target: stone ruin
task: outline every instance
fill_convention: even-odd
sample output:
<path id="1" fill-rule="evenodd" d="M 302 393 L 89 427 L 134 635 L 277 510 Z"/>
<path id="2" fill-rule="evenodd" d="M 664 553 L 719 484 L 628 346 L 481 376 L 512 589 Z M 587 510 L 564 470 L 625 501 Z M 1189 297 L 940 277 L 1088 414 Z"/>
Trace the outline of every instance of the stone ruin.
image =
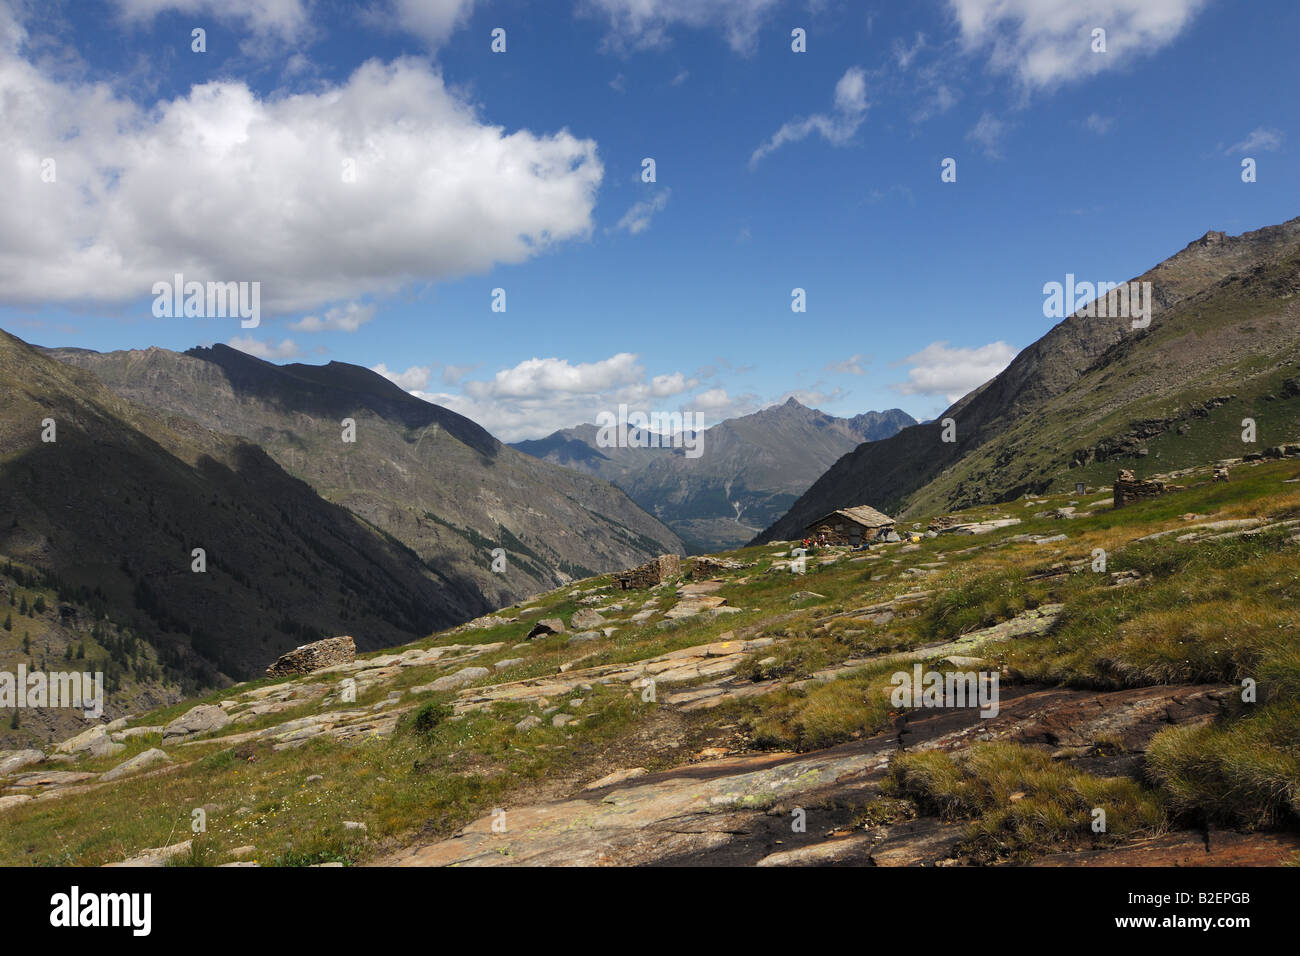
<path id="1" fill-rule="evenodd" d="M 696 557 L 692 563 L 690 570 L 690 576 L 693 581 L 708 580 L 719 576 L 725 573 L 741 570 L 753 565 L 731 559 L 704 557 Z"/>
<path id="2" fill-rule="evenodd" d="M 1130 469 L 1121 469 L 1113 485 L 1113 508 L 1119 508 L 1130 502 L 1157 497 L 1165 493 L 1166 487 L 1164 483 L 1156 480 L 1138 480 Z"/>
<path id="3" fill-rule="evenodd" d="M 306 674 L 335 665 L 355 662 L 356 650 L 352 636 L 337 636 L 301 646 L 283 655 L 267 668 L 266 674 L 275 677 Z"/>
<path id="4" fill-rule="evenodd" d="M 614 580 L 622 590 L 646 589 L 658 585 L 681 574 L 681 565 L 679 556 L 674 554 L 664 554 L 647 563 L 636 568 L 615 574 Z"/>

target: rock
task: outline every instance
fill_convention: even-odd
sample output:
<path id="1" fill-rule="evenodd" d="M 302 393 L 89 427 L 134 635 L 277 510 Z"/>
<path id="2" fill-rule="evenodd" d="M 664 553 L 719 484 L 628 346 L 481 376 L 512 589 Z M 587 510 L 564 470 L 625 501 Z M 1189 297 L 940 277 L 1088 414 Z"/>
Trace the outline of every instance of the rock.
<path id="1" fill-rule="evenodd" d="M 493 665 L 496 671 L 501 671 L 525 662 L 525 658 L 511 658 L 498 661 Z"/>
<path id="2" fill-rule="evenodd" d="M 726 604 L 726 600 L 717 596 L 699 595 L 685 598 L 665 613 L 665 618 L 670 621 L 697 615 L 703 612 Z"/>
<path id="3" fill-rule="evenodd" d="M 244 845 L 233 849 L 229 851 L 229 855 L 236 859 L 242 859 L 256 853 L 256 847 L 252 845 Z"/>
<path id="4" fill-rule="evenodd" d="M 571 626 L 576 630 L 588 630 L 606 623 L 606 619 L 597 611 L 590 609 L 580 609 L 573 614 L 570 620 Z"/>
<path id="5" fill-rule="evenodd" d="M 532 639 L 565 632 L 565 626 L 563 622 L 560 618 L 549 618 L 539 620 L 528 633 L 527 638 Z"/>
<path id="6" fill-rule="evenodd" d="M 180 843 L 160 848 L 148 849 L 135 856 L 119 862 L 106 864 L 106 867 L 163 867 L 169 859 L 187 854 L 191 851 L 191 840 Z"/>
<path id="7" fill-rule="evenodd" d="M 100 779 L 105 781 L 115 780 L 132 773 L 140 771 L 159 764 L 172 763 L 171 758 L 161 749 L 154 748 L 143 752 L 125 761 L 102 775 Z"/>
<path id="8" fill-rule="evenodd" d="M 807 600 L 824 600 L 825 596 L 815 592 L 805 590 L 801 590 L 792 594 L 789 599 L 792 603 Z"/>
<path id="9" fill-rule="evenodd" d="M 55 748 L 58 753 L 79 754 L 84 754 L 88 753 L 94 756 L 100 756 L 113 752 L 108 749 L 114 746 L 109 736 L 107 727 L 103 725 L 96 725 L 78 735 L 62 742 Z"/>
<path id="10" fill-rule="evenodd" d="M 339 636 L 303 645 L 283 655 L 267 668 L 266 673 L 271 676 L 284 676 L 310 673 L 314 671 L 340 664 L 350 664 L 356 660 L 356 648 L 352 636 Z"/>
<path id="11" fill-rule="evenodd" d="M 368 828 L 364 822 L 350 821 L 343 821 L 344 830 L 366 832 Z"/>
<path id="12" fill-rule="evenodd" d="M 31 795 L 22 794 L 14 795 L 0 796 L 0 812 L 4 810 L 32 799 Z"/>
<path id="13" fill-rule="evenodd" d="M 867 861 L 868 852 L 873 839 L 870 834 L 858 833 L 847 837 L 773 853 L 762 858 L 755 865 L 759 867 L 824 866 L 845 863 L 861 865 Z"/>
<path id="14" fill-rule="evenodd" d="M 645 775 L 647 770 L 641 767 L 617 770 L 583 787 L 584 791 L 596 790 Z"/>
<path id="15" fill-rule="evenodd" d="M 552 725 L 557 728 L 561 728 L 571 722 L 575 719 L 573 715 L 565 713 L 556 713 L 552 718 Z"/>
<path id="16" fill-rule="evenodd" d="M 0 777 L 17 771 L 29 766 L 43 762 L 46 758 L 44 753 L 40 750 L 28 749 L 8 753 L 0 759 Z"/>
<path id="17" fill-rule="evenodd" d="M 462 669 L 454 673 L 437 679 L 427 686 L 431 691 L 440 691 L 458 689 L 489 675 L 490 671 L 486 667 L 471 666 Z"/>
<path id="18" fill-rule="evenodd" d="M 571 635 L 568 639 L 566 643 L 571 644 L 587 642 L 601 639 L 605 636 L 601 631 L 593 630 L 589 630 Z"/>
<path id="19" fill-rule="evenodd" d="M 34 771 L 15 776 L 8 785 L 13 788 L 60 787 L 69 786 L 89 781 L 96 778 L 97 774 L 88 772 L 66 771 Z"/>
<path id="20" fill-rule="evenodd" d="M 541 721 L 539 717 L 535 715 L 528 715 L 515 724 L 515 731 L 521 733 L 526 732 L 540 725 Z"/>
<path id="21" fill-rule="evenodd" d="M 318 774 L 314 774 L 306 777 L 305 783 L 309 784 L 319 782 L 324 780 L 323 775 Z"/>
<path id="22" fill-rule="evenodd" d="M 166 725 L 163 729 L 163 742 L 173 738 L 186 737 L 223 728 L 231 722 L 229 715 L 222 709 L 214 705 L 199 705 Z"/>

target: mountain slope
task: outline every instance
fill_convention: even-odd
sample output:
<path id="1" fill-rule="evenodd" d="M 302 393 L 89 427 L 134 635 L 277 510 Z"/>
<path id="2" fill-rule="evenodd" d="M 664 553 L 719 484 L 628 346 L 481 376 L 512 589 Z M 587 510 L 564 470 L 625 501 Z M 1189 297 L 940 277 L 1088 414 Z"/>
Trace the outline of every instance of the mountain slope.
<path id="1" fill-rule="evenodd" d="M 1151 282 L 1154 302 L 1150 327 L 1134 330 L 1129 319 L 1070 316 L 1021 353 L 1002 373 L 953 405 L 933 423 L 908 428 L 888 440 L 862 446 L 830 468 L 784 516 L 754 540 L 791 539 L 820 514 L 861 502 L 906 515 L 953 509 L 1079 483 L 1108 485 L 1118 467 L 1170 469 L 1202 459 L 1243 454 L 1242 421 L 1250 416 L 1258 423 L 1260 448 L 1294 438 L 1300 430 L 1300 406 L 1293 381 L 1300 358 L 1300 218 L 1235 237 L 1212 231 L 1134 280 Z M 942 442 L 943 418 L 956 422 L 956 442 Z"/>
<path id="2" fill-rule="evenodd" d="M 785 404 L 719 423 L 701 433 L 701 455 L 690 459 L 681 448 L 599 448 L 595 424 L 563 430 L 538 440 L 517 443 L 514 447 L 536 457 L 603 478 L 625 490 L 635 501 L 678 533 L 693 554 L 737 546 L 781 515 L 830 464 L 863 442 L 886 438 L 915 421 L 900 409 L 867 413 L 845 420 L 804 406 L 791 397 Z"/>
<path id="3" fill-rule="evenodd" d="M 306 482 L 324 498 L 345 507 L 414 550 L 430 571 L 474 598 L 477 611 L 497 607 L 582 575 L 634 566 L 656 554 L 682 550 L 680 539 L 617 489 L 597 479 L 533 459 L 501 443 L 469 419 L 415 397 L 370 370 L 334 361 L 324 366 L 296 364 L 278 366 L 221 345 L 178 353 L 160 349 L 100 353 L 69 349 L 49 349 L 51 356 L 94 372 L 110 389 L 138 404 L 179 415 L 256 443 L 288 472 Z M 492 572 L 494 547 L 506 551 L 505 572 Z M 344 442 L 344 419 L 355 421 L 355 442 Z"/>
<path id="4" fill-rule="evenodd" d="M 56 361 L 0 331 L 0 553 L 49 573 L 40 583 L 68 600 L 79 600 L 153 646 L 167 675 L 191 690 L 255 672 L 286 649 L 325 634 L 352 633 L 361 647 L 389 646 L 465 618 L 482 609 L 482 598 L 456 581 L 435 579 L 410 551 L 344 509 L 320 499 L 306 484 L 288 475 L 258 447 L 177 416 L 161 417 L 118 397 L 87 372 Z M 194 548 L 206 550 L 206 572 L 192 571 Z M 45 420 L 54 420 L 56 441 L 42 441 Z"/>

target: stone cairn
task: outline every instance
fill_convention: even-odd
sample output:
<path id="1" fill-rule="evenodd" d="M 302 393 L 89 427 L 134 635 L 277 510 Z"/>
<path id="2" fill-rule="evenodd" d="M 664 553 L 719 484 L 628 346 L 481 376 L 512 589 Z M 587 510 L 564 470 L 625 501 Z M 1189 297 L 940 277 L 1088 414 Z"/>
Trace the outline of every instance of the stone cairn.
<path id="1" fill-rule="evenodd" d="M 674 554 L 664 554 L 645 564 L 633 569 L 615 574 L 614 580 L 622 590 L 644 589 L 656 586 L 681 573 L 681 565 L 679 556 Z"/>
<path id="2" fill-rule="evenodd" d="M 355 662 L 356 650 L 352 636 L 337 636 L 301 646 L 283 655 L 267 668 L 266 674 L 274 677 L 306 674 L 335 665 Z"/>
<path id="3" fill-rule="evenodd" d="M 1119 508 L 1132 501 L 1157 497 L 1163 494 L 1166 490 L 1164 483 L 1156 480 L 1138 480 L 1130 469 L 1121 469 L 1118 474 L 1113 487 L 1114 508 Z"/>

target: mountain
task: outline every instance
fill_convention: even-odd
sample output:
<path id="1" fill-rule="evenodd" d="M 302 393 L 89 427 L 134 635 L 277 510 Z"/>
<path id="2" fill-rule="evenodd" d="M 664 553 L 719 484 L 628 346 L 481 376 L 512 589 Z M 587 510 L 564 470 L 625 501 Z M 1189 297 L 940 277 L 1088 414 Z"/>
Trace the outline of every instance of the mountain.
<path id="1" fill-rule="evenodd" d="M 360 647 L 383 648 L 472 616 L 485 606 L 482 597 L 460 580 L 431 573 L 412 551 L 347 510 L 317 496 L 308 485 L 286 473 L 260 447 L 175 414 L 156 413 L 119 397 L 88 372 L 52 358 L 9 334 L 0 332 L 0 554 L 20 564 L 5 570 L 6 590 L 32 601 L 44 594 L 50 610 L 16 622 L 30 631 L 35 654 L 54 661 L 78 640 L 77 663 L 109 655 L 120 642 L 119 664 L 139 677 L 192 690 L 254 673 L 285 650 L 327 634 L 352 633 Z M 206 571 L 194 571 L 195 548 L 205 551 Z M 153 648 L 147 655 L 134 647 L 139 640 Z"/>
<path id="2" fill-rule="evenodd" d="M 1212 231 L 1133 280 L 1152 283 L 1153 313 L 1149 327 L 1134 330 L 1130 319 L 1088 317 L 1076 311 L 1019 354 L 1001 374 L 955 403 L 934 422 L 907 428 L 887 440 L 865 445 L 834 464 L 782 517 L 754 540 L 758 542 L 795 538 L 810 521 L 835 508 L 865 503 L 904 517 L 1000 501 L 1075 485 L 1109 486 L 1118 468 L 1131 466 L 1140 476 L 1155 468 L 1166 471 L 1210 458 L 1225 458 L 1295 439 L 1300 428 L 1300 218 L 1233 237 Z M 1255 419 L 1259 442 L 1243 446 L 1243 420 Z M 943 442 L 943 419 L 955 422 L 955 442 Z"/>
<path id="3" fill-rule="evenodd" d="M 635 566 L 658 554 L 683 550 L 676 535 L 606 482 L 537 460 L 502 444 L 470 419 L 413 396 L 373 371 L 344 363 L 275 365 L 222 345 L 179 353 L 161 349 L 101 353 L 71 349 L 48 349 L 49 355 L 92 372 L 119 396 L 168 416 L 180 416 L 255 444 L 288 473 L 413 551 L 440 589 L 458 596 L 460 620 L 588 574 Z M 492 551 L 505 549 L 505 569 L 494 573 Z M 344 419 L 355 422 L 355 442 L 344 442 Z"/>
<path id="4" fill-rule="evenodd" d="M 791 398 L 786 403 L 722 422 L 700 433 L 700 456 L 691 459 L 683 448 L 631 447 L 602 447 L 597 443 L 598 426 L 588 424 L 556 432 L 542 439 L 514 443 L 514 447 L 535 457 L 608 480 L 680 535 L 690 553 L 702 553 L 738 546 L 784 513 L 803 491 L 835 461 L 861 444 L 889 437 L 915 421 L 902 410 L 872 411 L 845 420 L 808 407 Z"/>

